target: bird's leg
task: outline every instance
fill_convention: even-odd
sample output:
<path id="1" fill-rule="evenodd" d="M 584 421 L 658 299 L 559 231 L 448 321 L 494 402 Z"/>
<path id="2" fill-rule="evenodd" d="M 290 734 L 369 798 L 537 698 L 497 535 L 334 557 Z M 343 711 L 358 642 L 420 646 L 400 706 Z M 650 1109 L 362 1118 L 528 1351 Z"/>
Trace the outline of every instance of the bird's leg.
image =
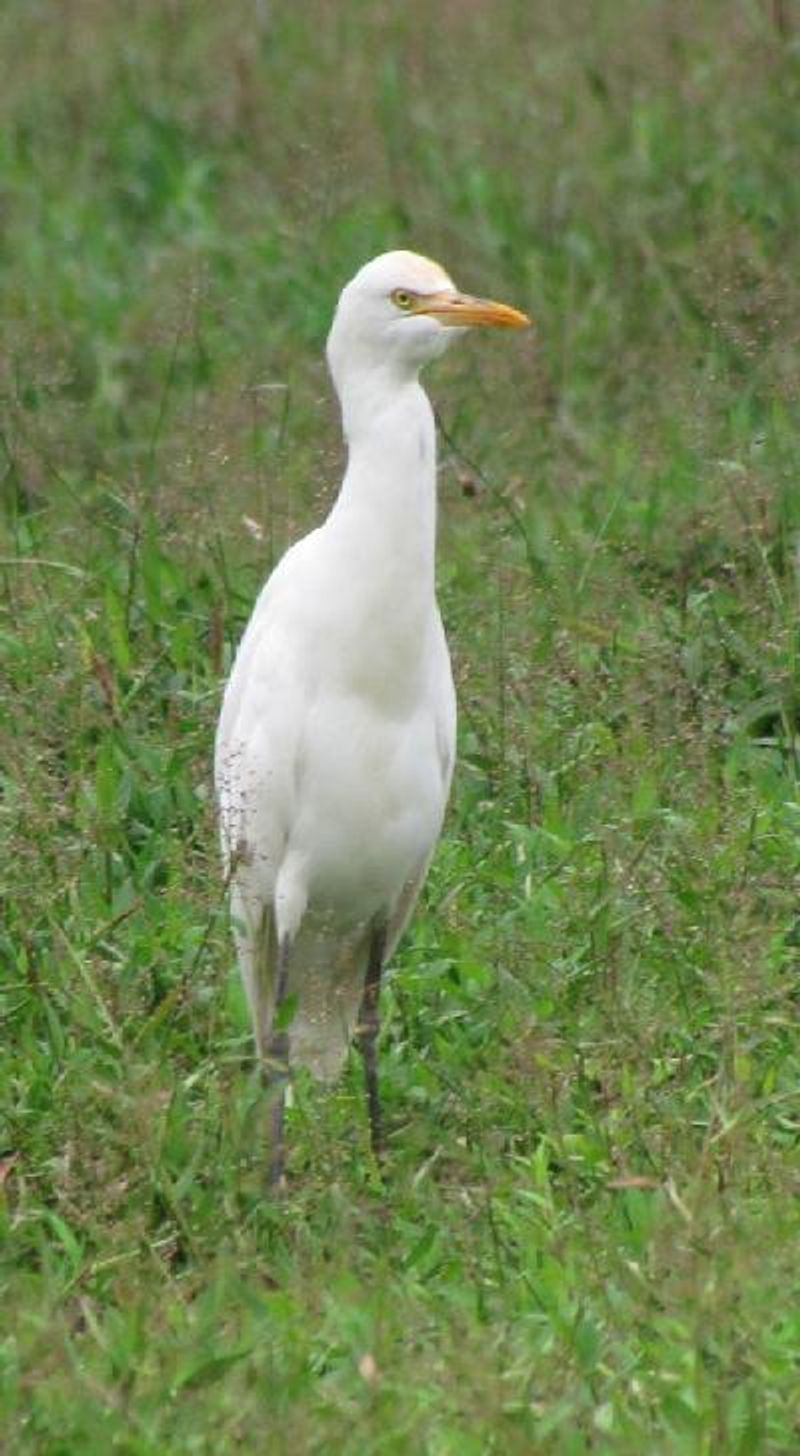
<path id="1" fill-rule="evenodd" d="M 287 994 L 289 940 L 285 939 L 278 945 L 276 972 L 277 982 L 273 1018 L 273 1028 L 266 1054 L 265 1070 L 269 1099 L 269 1154 L 267 1174 L 268 1187 L 272 1190 L 282 1188 L 284 1181 L 284 1119 L 286 1086 L 289 1078 L 289 1037 L 288 1028 L 281 1024 L 280 1018 Z"/>
<path id="2" fill-rule="evenodd" d="M 374 926 L 370 937 L 369 956 L 365 984 L 359 1015 L 357 1031 L 357 1042 L 364 1061 L 366 1090 L 372 1150 L 376 1159 L 380 1161 L 383 1151 L 383 1137 L 379 1097 L 377 1061 L 377 1042 L 379 1027 L 379 999 L 382 971 L 386 945 L 386 926 L 380 922 Z"/>

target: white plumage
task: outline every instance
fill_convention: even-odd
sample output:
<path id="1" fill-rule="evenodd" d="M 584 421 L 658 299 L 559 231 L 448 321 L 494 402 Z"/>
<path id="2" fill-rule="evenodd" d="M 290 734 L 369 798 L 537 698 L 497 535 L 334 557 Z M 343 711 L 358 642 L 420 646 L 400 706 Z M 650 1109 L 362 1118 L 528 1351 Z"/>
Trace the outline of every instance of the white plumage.
<path id="1" fill-rule="evenodd" d="M 417 378 L 420 366 L 439 354 L 459 331 L 475 323 L 520 325 L 528 321 L 512 308 L 459 294 L 439 265 L 412 253 L 393 251 L 367 263 L 341 293 L 328 343 L 328 361 L 341 406 L 349 460 L 339 496 L 324 524 L 286 551 L 261 592 L 239 648 L 224 698 L 216 744 L 216 783 L 235 938 L 260 1058 L 276 1084 L 271 1177 L 282 1177 L 282 1100 L 289 1062 L 303 1064 L 324 1080 L 337 1075 L 357 1027 L 365 1054 L 373 1144 L 380 1151 L 375 1046 L 380 971 L 410 916 L 441 828 L 454 763 L 456 710 L 449 656 L 435 595 L 436 455 L 433 412 Z M 273 1029 L 276 1006 L 289 998 L 289 1027 Z"/>

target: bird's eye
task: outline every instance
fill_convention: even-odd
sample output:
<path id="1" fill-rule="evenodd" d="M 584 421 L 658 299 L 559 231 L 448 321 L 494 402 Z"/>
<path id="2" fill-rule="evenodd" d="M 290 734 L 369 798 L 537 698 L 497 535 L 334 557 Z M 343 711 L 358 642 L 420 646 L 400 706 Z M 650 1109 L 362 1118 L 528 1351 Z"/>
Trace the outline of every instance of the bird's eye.
<path id="1" fill-rule="evenodd" d="M 414 296 L 408 291 L 401 289 L 395 289 L 391 295 L 391 299 L 395 306 L 403 311 L 408 311 L 414 306 Z"/>

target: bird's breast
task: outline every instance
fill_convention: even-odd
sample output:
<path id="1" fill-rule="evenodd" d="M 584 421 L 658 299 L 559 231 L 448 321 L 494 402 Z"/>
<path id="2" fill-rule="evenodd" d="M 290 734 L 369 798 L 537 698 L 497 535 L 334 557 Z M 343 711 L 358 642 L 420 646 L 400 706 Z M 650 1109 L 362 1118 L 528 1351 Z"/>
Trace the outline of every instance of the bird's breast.
<path id="1" fill-rule="evenodd" d="M 320 701 L 306 728 L 291 844 L 306 864 L 310 900 L 321 907 L 344 907 L 356 918 L 369 916 L 383 905 L 392 904 L 432 849 L 441 828 L 446 796 L 433 714 L 424 704 L 404 719 L 392 718 L 353 694 Z"/>

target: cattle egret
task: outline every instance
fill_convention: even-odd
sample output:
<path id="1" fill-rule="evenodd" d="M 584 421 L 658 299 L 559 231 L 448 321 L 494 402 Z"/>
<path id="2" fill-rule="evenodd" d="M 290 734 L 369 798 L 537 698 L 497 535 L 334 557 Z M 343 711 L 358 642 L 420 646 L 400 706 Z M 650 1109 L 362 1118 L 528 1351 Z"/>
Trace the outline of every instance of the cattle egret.
<path id="1" fill-rule="evenodd" d="M 349 457 L 341 489 L 326 521 L 286 551 L 263 587 L 239 647 L 224 697 L 216 741 L 216 786 L 236 948 L 253 1023 L 257 1052 L 272 1090 L 268 1179 L 273 1186 L 283 1181 L 283 1111 L 290 1064 L 304 1065 L 322 1081 L 336 1077 L 354 1034 L 363 1055 L 371 1139 L 376 1158 L 382 1151 L 376 1053 L 381 972 L 412 912 L 441 829 L 454 761 L 456 704 L 448 650 L 435 594 L 436 448 L 432 407 L 417 379 L 420 369 L 470 326 L 521 327 L 530 320 L 505 304 L 461 294 L 438 264 L 410 252 L 394 250 L 366 263 L 341 293 L 327 344 L 328 363 L 340 404 Z"/>

